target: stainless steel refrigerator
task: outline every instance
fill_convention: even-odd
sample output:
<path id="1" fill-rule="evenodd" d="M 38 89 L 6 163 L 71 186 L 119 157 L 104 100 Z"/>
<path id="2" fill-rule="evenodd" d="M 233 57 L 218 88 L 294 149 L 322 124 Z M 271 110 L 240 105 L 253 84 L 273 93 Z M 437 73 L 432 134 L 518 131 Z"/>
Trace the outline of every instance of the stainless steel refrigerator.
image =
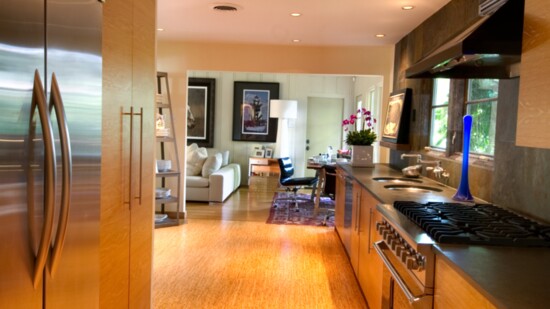
<path id="1" fill-rule="evenodd" d="M 1 0 L 0 5 L 0 308 L 97 308 L 99 304 L 99 236 L 101 138 L 102 74 L 101 41 L 102 4 L 96 0 Z"/>

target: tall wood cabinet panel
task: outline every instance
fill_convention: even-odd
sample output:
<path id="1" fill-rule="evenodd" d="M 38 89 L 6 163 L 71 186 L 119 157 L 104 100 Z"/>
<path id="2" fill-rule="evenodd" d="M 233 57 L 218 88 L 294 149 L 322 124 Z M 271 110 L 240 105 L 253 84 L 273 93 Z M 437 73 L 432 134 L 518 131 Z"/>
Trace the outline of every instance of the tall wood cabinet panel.
<path id="1" fill-rule="evenodd" d="M 435 281 L 434 309 L 440 309 L 469 308 L 492 309 L 496 307 L 489 302 L 477 289 L 470 284 L 444 260 L 440 258 L 436 258 Z"/>
<path id="2" fill-rule="evenodd" d="M 525 12 L 522 54 L 521 58 L 520 87 L 516 139 L 516 145 L 521 146 L 550 149 L 550 116 L 550 101 L 545 96 L 541 96 L 550 85 L 550 81 L 547 77 L 550 66 L 550 42 L 548 38 L 550 31 L 547 26 L 550 21 L 550 8 L 546 0 L 527 0 L 525 4 Z"/>
<path id="3" fill-rule="evenodd" d="M 151 286 L 154 198 L 154 103 L 156 70 L 155 59 L 155 48 L 156 0 L 130 0 L 128 1 L 107 1 L 104 7 L 103 36 L 103 97 L 102 178 L 100 256 L 100 308 L 148 308 L 151 304 Z"/>

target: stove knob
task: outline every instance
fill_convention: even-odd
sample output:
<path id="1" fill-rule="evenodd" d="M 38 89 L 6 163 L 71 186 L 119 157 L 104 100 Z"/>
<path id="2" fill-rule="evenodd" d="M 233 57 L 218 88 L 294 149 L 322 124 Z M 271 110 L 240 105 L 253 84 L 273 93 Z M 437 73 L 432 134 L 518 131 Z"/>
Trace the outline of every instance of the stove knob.
<path id="1" fill-rule="evenodd" d="M 412 256 L 411 255 L 410 251 L 406 250 L 405 250 L 401 253 L 400 258 L 403 263 L 406 263 L 408 257 Z"/>
<path id="2" fill-rule="evenodd" d="M 417 270 L 419 267 L 418 262 L 415 256 L 408 256 L 406 259 L 406 265 L 407 269 L 412 270 Z"/>
<path id="3" fill-rule="evenodd" d="M 390 245 L 392 251 L 395 251 L 397 246 L 401 245 L 401 242 L 398 237 L 394 237 L 392 243 Z"/>
<path id="4" fill-rule="evenodd" d="M 399 257 L 404 250 L 406 250 L 406 247 L 401 243 L 399 243 L 399 244 L 395 246 L 395 252 L 398 257 Z"/>

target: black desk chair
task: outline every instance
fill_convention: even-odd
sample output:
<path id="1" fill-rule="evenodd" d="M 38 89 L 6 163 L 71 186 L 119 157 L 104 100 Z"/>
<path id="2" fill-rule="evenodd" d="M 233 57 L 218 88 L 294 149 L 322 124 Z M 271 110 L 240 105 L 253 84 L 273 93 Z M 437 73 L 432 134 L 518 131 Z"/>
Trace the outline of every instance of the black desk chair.
<path id="1" fill-rule="evenodd" d="M 295 211 L 299 211 L 298 204 L 297 191 L 301 188 L 307 186 L 314 187 L 318 181 L 318 177 L 292 177 L 294 174 L 294 167 L 290 158 L 286 157 L 278 159 L 280 170 L 280 177 L 279 182 L 281 186 L 285 187 L 285 191 L 290 192 L 288 191 L 293 191 L 293 198 L 291 199 L 295 205 Z"/>

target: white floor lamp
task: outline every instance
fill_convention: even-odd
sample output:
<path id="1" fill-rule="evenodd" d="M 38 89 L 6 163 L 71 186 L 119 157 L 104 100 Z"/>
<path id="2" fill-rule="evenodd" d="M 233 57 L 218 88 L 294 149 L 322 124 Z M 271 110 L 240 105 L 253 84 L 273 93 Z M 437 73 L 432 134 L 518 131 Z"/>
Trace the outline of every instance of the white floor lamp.
<path id="1" fill-rule="evenodd" d="M 294 135 L 290 131 L 290 121 L 297 118 L 297 100 L 270 100 L 270 117 L 279 119 L 277 137 L 277 145 L 274 152 L 274 157 L 291 157 L 290 146 L 294 140 Z"/>

